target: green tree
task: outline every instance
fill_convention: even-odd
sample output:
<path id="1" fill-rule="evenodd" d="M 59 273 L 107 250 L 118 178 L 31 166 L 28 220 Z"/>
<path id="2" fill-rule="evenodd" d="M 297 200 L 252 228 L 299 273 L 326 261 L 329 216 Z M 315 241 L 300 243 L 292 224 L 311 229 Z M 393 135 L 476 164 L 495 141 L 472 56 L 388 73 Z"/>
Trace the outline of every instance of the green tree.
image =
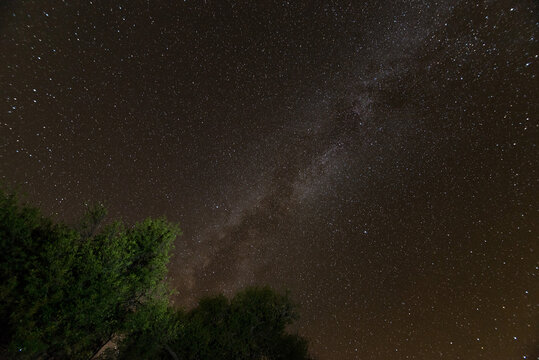
<path id="1" fill-rule="evenodd" d="M 119 343 L 119 351 L 109 356 L 120 360 L 141 359 L 178 359 L 176 354 L 168 345 L 177 338 L 183 313 L 179 311 L 172 309 L 168 302 L 161 299 L 157 299 L 146 303 L 136 312 L 131 314 L 126 322 L 124 333 L 129 335 L 123 337 Z"/>
<path id="2" fill-rule="evenodd" d="M 297 309 L 286 295 L 279 294 L 267 287 L 252 287 L 240 292 L 230 300 L 221 295 L 201 299 L 197 307 L 186 313 L 180 310 L 175 312 L 163 306 L 158 312 L 153 310 L 146 313 L 153 318 L 143 315 L 130 333 L 120 344 L 120 359 L 144 358 L 159 359 L 180 359 L 191 360 L 210 359 L 214 360 L 227 359 L 265 359 L 302 360 L 309 359 L 307 341 L 296 334 L 286 333 L 286 326 L 293 323 L 298 318 Z"/>
<path id="3" fill-rule="evenodd" d="M 21 204 L 16 196 L 0 190 L 0 317 L 3 327 L 0 338 L 0 345 L 14 357 L 25 358 L 56 358 L 87 359 L 91 357 L 116 334 L 125 332 L 133 321 L 133 316 L 138 310 L 166 300 L 167 292 L 163 284 L 170 248 L 179 231 L 177 227 L 162 219 L 149 219 L 130 227 L 115 221 L 96 233 L 97 223 L 105 214 L 104 208 L 100 206 L 90 209 L 79 226 L 75 227 L 55 223 L 41 215 L 37 209 Z"/>
<path id="4" fill-rule="evenodd" d="M 308 359 L 307 342 L 298 335 L 286 333 L 286 326 L 293 323 L 298 317 L 297 309 L 290 300 L 288 294 L 282 295 L 275 292 L 267 287 L 252 287 L 240 292 L 230 301 L 222 295 L 214 297 L 202 299 L 197 307 L 185 314 L 179 326 L 180 330 L 177 340 L 170 345 L 181 359 Z"/>
<path id="5" fill-rule="evenodd" d="M 171 247 L 174 240 L 180 233 L 179 228 L 163 219 L 149 219 L 129 227 L 120 222 L 100 224 L 107 212 L 101 204 L 90 208 L 75 227 L 55 222 L 43 216 L 36 208 L 22 204 L 16 196 L 0 189 L 0 320 L 2 324 L 0 335 L 0 358 L 39 359 L 90 359 L 95 357 L 120 359 L 308 359 L 307 342 L 297 335 L 286 332 L 286 327 L 298 319 L 297 309 L 290 300 L 288 294 L 281 295 L 266 287 L 248 288 L 229 300 L 222 295 L 201 299 L 197 307 L 187 312 L 172 308 L 164 280 Z M 118 346 L 105 349 L 111 342 Z"/>

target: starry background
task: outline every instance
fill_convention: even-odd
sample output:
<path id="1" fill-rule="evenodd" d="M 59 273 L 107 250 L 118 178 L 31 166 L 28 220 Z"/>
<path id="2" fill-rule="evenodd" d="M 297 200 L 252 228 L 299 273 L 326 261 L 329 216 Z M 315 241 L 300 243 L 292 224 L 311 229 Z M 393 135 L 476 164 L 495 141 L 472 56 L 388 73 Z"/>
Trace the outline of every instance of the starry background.
<path id="1" fill-rule="evenodd" d="M 247 285 L 264 284 L 290 290 L 302 309 L 297 331 L 310 339 L 313 354 L 322 359 L 530 359 L 538 357 L 538 159 L 537 4 L 532 1 L 246 1 L 0 1 L 0 180 L 25 192 L 29 200 L 56 217 L 70 222 L 82 213 L 85 201 L 106 201 L 112 215 L 130 222 L 161 215 L 180 223 L 185 235 L 177 240 L 168 280 L 177 291 L 174 304 L 189 307 L 200 296 L 222 292 L 228 295 Z"/>

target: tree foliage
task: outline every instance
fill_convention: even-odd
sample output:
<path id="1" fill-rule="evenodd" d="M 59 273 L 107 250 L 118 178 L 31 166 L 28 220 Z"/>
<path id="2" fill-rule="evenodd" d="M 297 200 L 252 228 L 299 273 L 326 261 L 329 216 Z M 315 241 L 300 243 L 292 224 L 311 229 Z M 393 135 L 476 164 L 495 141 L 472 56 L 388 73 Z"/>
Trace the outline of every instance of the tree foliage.
<path id="1" fill-rule="evenodd" d="M 185 320 L 180 328 L 179 338 L 173 345 L 181 358 L 190 359 L 307 359 L 307 345 L 305 340 L 296 335 L 290 335 L 285 332 L 286 326 L 293 323 L 298 317 L 296 309 L 287 295 L 281 295 L 266 287 L 247 289 L 239 293 L 230 301 L 223 296 L 202 299 L 197 307 L 185 315 Z"/>
<path id="2" fill-rule="evenodd" d="M 3 328 L 0 334 L 0 357 L 27 359 L 90 359 L 99 354 L 103 358 L 135 359 L 308 359 L 306 341 L 299 336 L 286 333 L 285 328 L 297 318 L 297 311 L 287 295 L 279 295 L 267 287 L 246 289 L 230 300 L 222 296 L 202 299 L 197 307 L 187 312 L 172 307 L 169 301 L 169 292 L 164 282 L 169 255 L 174 240 L 180 233 L 179 228 L 163 219 L 148 219 L 132 226 L 117 222 L 100 225 L 107 212 L 102 205 L 90 207 L 79 223 L 74 226 L 54 222 L 32 207 L 22 204 L 17 197 L 0 189 L 0 320 Z M 113 339 L 119 350 L 101 351 Z"/>
<path id="3" fill-rule="evenodd" d="M 160 326 L 137 326 L 136 328 L 145 330 L 132 333 L 120 346 L 122 358 L 127 359 L 143 354 L 149 358 L 171 359 L 175 356 L 179 359 L 217 359 L 309 359 L 307 342 L 298 335 L 288 334 L 285 330 L 287 325 L 291 324 L 298 318 L 297 310 L 287 295 L 278 294 L 267 287 L 252 287 L 240 292 L 231 301 L 222 295 L 200 299 L 198 306 L 188 312 L 179 311 L 173 312 L 168 316 L 161 316 L 157 322 Z M 162 309 L 159 313 L 163 314 L 168 310 Z M 147 325 L 153 321 L 145 321 Z"/>
<path id="4" fill-rule="evenodd" d="M 1 192 L 0 197 L 0 320 L 3 325 L 1 343 L 12 354 L 16 354 L 21 358 L 57 358 L 88 359 L 115 334 L 123 330 L 133 314 L 146 302 L 153 298 L 165 295 L 162 280 L 164 276 L 172 242 L 179 233 L 178 228 L 162 219 L 153 220 L 149 219 L 129 228 L 117 221 L 104 227 L 96 234 L 97 221 L 103 217 L 106 211 L 100 206 L 90 209 L 77 230 L 64 224 L 56 224 L 41 215 L 37 209 L 19 204 L 16 196 Z"/>

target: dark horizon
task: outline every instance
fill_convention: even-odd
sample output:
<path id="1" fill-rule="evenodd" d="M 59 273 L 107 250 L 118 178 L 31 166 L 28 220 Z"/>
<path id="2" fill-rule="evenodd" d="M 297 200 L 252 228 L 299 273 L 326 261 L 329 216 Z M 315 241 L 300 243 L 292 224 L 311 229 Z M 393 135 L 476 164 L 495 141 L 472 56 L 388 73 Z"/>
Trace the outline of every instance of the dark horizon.
<path id="1" fill-rule="evenodd" d="M 250 284 L 287 288 L 300 307 L 299 333 L 308 338 L 314 355 L 321 359 L 531 359 L 537 356 L 537 313 L 538 160 L 537 5 L 532 1 L 403 1 L 327 2 L 321 5 L 283 1 L 186 1 L 166 3 L 146 0 L 114 2 L 2 2 L 0 11 L 0 180 L 27 193 L 30 202 L 69 222 L 82 213 L 85 201 L 105 201 L 112 217 L 123 217 L 128 223 L 160 215 L 180 224 L 184 235 L 177 239 L 169 274 L 177 306 L 191 306 L 198 297 L 222 292 L 229 296 Z"/>

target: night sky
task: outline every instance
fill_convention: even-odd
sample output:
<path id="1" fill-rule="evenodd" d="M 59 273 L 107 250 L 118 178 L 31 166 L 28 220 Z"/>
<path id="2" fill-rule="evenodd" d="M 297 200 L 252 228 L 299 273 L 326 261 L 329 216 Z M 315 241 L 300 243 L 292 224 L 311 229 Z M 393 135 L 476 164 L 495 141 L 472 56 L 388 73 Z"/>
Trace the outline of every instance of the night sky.
<path id="1" fill-rule="evenodd" d="M 310 340 L 312 353 L 320 359 L 536 359 L 539 354 L 539 164 L 538 10 L 535 1 L 241 1 L 229 0 L 183 1 L 0 1 L 0 181 L 9 186 L 18 185 L 29 201 L 55 217 L 70 222 L 83 212 L 85 201 L 105 201 L 112 215 L 130 222 L 163 215 L 181 225 L 184 235 L 176 241 L 169 276 L 178 306 L 192 306 L 198 297 L 223 291 L 227 296 L 248 285 L 265 284 L 288 290 L 301 306 L 298 331 Z"/>

